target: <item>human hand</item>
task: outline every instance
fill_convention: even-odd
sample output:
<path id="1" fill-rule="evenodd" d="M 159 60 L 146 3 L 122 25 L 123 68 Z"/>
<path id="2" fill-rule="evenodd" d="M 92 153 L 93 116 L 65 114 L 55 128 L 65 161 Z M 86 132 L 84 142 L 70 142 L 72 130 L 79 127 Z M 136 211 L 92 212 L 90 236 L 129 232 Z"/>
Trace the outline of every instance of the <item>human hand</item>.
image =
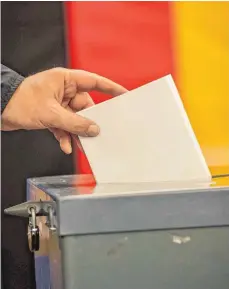
<path id="1" fill-rule="evenodd" d="M 8 103 L 2 115 L 2 130 L 9 131 L 23 129 L 29 130 L 36 129 L 48 129 L 54 134 L 55 138 L 59 141 L 61 149 L 67 154 L 72 153 L 71 134 L 88 137 L 92 137 L 99 134 L 99 127 L 92 121 L 76 114 L 76 112 L 94 105 L 93 101 L 88 93 L 94 90 L 109 94 L 113 96 L 117 96 L 126 92 L 126 89 L 110 80 L 98 75 L 89 72 L 77 70 L 73 70 L 62 68 L 56 68 L 38 73 L 25 79 L 19 86 Z"/>

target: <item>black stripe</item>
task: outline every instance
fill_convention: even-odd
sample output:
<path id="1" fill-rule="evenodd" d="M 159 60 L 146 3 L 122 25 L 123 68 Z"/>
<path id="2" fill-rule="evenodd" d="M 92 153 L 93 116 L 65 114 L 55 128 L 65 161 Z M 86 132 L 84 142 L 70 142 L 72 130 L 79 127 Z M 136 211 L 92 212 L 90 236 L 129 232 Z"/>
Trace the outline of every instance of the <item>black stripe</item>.
<path id="1" fill-rule="evenodd" d="M 29 132 L 21 131 L 16 132 L 2 133 L 2 176 L 1 181 L 2 199 L 2 277 L 4 289 L 35 289 L 35 281 L 33 255 L 29 253 L 27 242 L 27 220 L 12 218 L 3 215 L 4 208 L 26 201 L 26 178 L 34 176 L 73 174 L 73 168 L 72 156 L 66 156 L 61 152 L 57 143 L 52 135 L 46 131 L 33 131 Z M 57 66 L 65 66 L 65 48 L 63 11 L 62 2 L 5 2 L 1 3 L 2 20 L 1 35 L 2 63 L 15 70 L 25 76 L 45 69 Z"/>

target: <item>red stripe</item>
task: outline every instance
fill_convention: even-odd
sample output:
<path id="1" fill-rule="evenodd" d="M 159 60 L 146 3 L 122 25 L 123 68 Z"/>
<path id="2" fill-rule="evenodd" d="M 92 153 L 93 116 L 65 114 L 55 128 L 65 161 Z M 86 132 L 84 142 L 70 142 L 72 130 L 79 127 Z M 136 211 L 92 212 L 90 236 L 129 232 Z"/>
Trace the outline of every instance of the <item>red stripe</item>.
<path id="1" fill-rule="evenodd" d="M 160 77 L 173 72 L 170 26 L 169 11 L 169 2 L 66 2 L 68 27 L 68 37 L 70 60 L 70 67 L 92 71 L 108 77 L 130 89 L 136 87 Z M 80 154 L 78 158 L 79 170 L 84 173 L 90 171 L 85 157 Z M 92 94 L 95 103 L 99 103 L 108 97 L 97 93 Z"/>

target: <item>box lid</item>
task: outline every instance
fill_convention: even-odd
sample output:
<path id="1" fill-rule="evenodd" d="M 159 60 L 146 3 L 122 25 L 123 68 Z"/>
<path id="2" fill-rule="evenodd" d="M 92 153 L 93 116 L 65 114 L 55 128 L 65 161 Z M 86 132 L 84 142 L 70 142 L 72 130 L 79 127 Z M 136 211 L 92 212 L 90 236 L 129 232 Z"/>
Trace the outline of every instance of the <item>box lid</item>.
<path id="1" fill-rule="evenodd" d="M 211 183 L 158 183 L 110 184 L 96 185 L 92 176 L 87 175 L 58 176 L 28 179 L 28 190 L 41 190 L 52 198 L 56 203 L 56 218 L 59 235 L 86 234 L 119 232 L 170 229 L 218 226 L 229 226 L 229 176 L 222 176 L 218 178 L 213 178 Z"/>

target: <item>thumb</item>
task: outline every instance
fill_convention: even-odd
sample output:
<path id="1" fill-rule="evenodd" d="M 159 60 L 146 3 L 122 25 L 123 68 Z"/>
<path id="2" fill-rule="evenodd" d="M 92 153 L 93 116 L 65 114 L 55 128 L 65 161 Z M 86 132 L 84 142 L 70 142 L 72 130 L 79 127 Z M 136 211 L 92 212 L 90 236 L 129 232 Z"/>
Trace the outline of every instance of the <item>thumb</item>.
<path id="1" fill-rule="evenodd" d="M 67 110 L 60 105 L 60 106 L 57 107 L 55 118 L 53 120 L 50 124 L 50 126 L 54 128 L 61 129 L 70 133 L 73 134 L 81 136 L 90 137 L 94 137 L 98 135 L 99 133 L 99 127 L 92 121 L 76 114 L 76 113 Z"/>

